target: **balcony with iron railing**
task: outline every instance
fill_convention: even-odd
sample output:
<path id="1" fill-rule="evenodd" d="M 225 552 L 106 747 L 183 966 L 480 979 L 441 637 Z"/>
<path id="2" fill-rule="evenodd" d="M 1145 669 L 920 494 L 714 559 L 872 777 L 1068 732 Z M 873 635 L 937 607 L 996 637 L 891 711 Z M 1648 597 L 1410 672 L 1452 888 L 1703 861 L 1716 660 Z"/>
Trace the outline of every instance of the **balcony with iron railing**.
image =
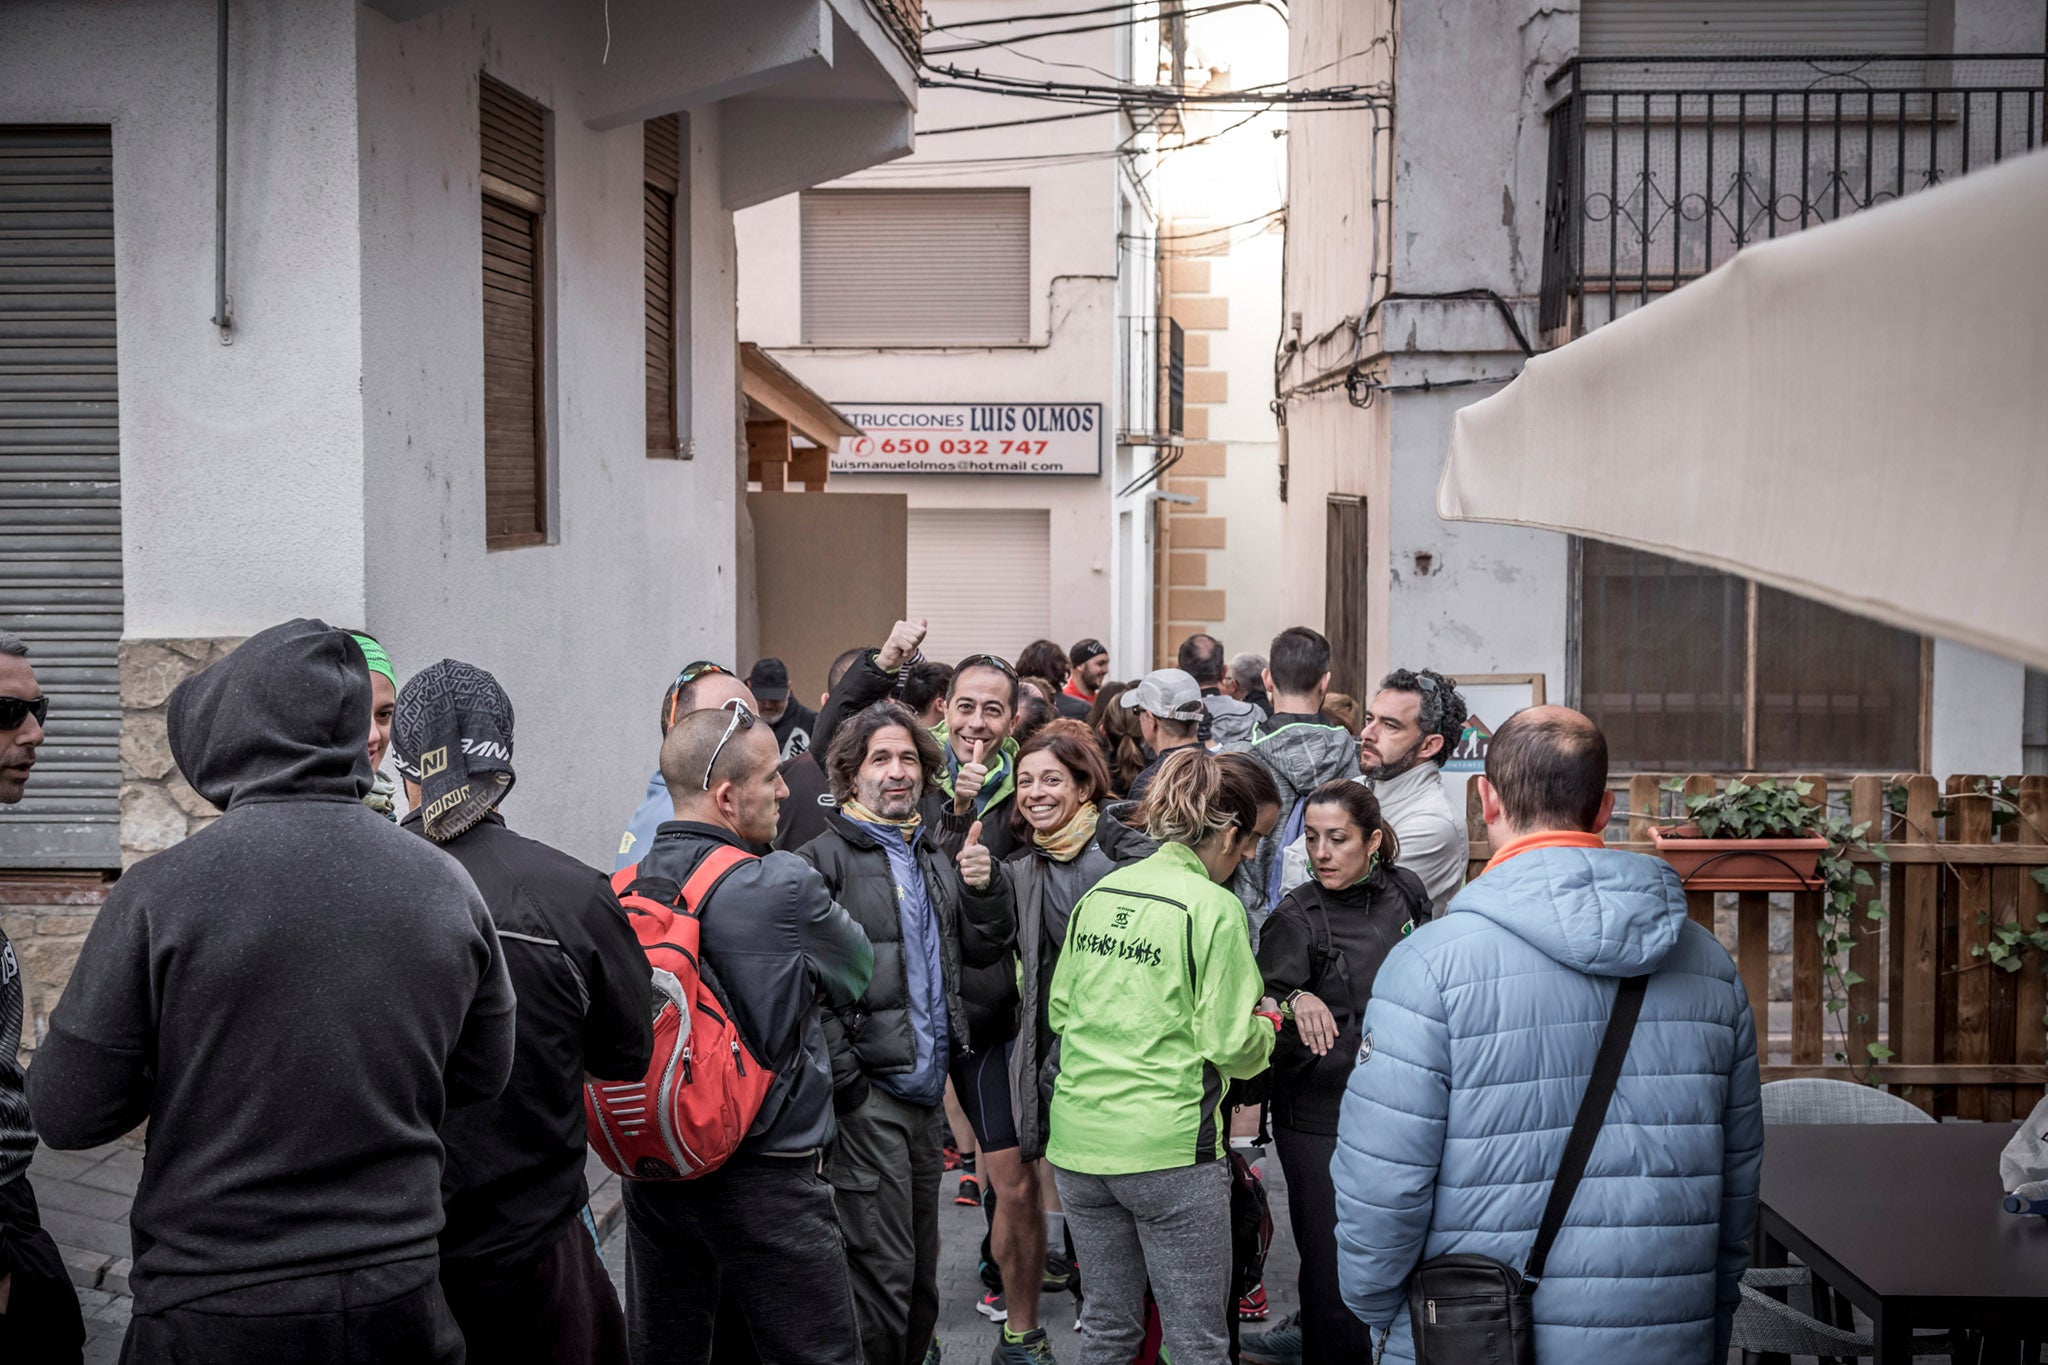
<path id="1" fill-rule="evenodd" d="M 1705 273 L 1745 246 L 1843 217 L 2044 144 L 2044 54 L 1987 56 L 1782 56 L 1578 58 L 1547 81 L 1558 97 L 1548 112 L 1550 144 L 1539 324 L 1551 344 L 1585 333 Z"/>
<path id="2" fill-rule="evenodd" d="M 1169 318 L 1146 315 L 1120 317 L 1118 443 L 1128 445 L 1169 445 L 1177 443 L 1183 428 L 1184 402 L 1184 331 L 1179 323 Z"/>

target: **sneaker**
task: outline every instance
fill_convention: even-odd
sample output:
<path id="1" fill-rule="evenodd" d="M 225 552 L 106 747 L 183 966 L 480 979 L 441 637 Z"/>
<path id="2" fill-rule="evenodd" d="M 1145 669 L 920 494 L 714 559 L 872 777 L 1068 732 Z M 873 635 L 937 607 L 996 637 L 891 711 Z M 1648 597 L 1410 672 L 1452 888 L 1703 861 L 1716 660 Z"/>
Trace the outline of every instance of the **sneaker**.
<path id="1" fill-rule="evenodd" d="M 1241 1358 L 1245 1365 L 1301 1365 L 1303 1358 L 1303 1341 L 1298 1314 L 1289 1314 L 1267 1331 L 1243 1335 L 1241 1342 Z"/>
<path id="2" fill-rule="evenodd" d="M 1042 1292 L 1050 1294 L 1055 1293 L 1078 1292 L 1078 1271 L 1074 1264 L 1056 1253 L 1048 1252 L 1042 1284 Z"/>
<path id="3" fill-rule="evenodd" d="M 995 1348 L 990 1358 L 990 1365 L 1056 1365 L 1056 1358 L 1051 1348 L 1046 1331 L 1040 1326 L 1013 1340 L 1006 1331 L 999 1333 Z"/>
<path id="4" fill-rule="evenodd" d="M 923 1365 L 941 1365 L 942 1352 L 940 1342 L 935 1335 L 924 1358 Z"/>
<path id="5" fill-rule="evenodd" d="M 1262 1281 L 1240 1298 L 1238 1305 L 1238 1317 L 1241 1322 L 1262 1322 L 1266 1320 L 1269 1312 L 1266 1293 Z"/>
<path id="6" fill-rule="evenodd" d="M 955 1200 L 957 1206 L 979 1207 L 982 1201 L 981 1187 L 976 1177 L 970 1174 L 963 1174 L 960 1178 Z"/>
<path id="7" fill-rule="evenodd" d="M 986 1291 L 977 1302 L 976 1311 L 992 1322 L 999 1323 L 1006 1321 L 1008 1316 L 1006 1304 L 1003 1294 L 999 1291 Z"/>

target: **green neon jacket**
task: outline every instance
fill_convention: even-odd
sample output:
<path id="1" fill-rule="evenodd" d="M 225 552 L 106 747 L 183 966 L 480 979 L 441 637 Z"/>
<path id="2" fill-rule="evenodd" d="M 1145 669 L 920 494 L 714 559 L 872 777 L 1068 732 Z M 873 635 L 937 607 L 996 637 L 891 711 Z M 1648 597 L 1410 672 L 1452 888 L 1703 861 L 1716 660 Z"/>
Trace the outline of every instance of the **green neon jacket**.
<path id="1" fill-rule="evenodd" d="M 1228 1137 L 1221 1109 L 1228 1080 L 1252 1078 L 1266 1069 L 1276 1035 L 1270 1021 L 1252 1014 L 1263 990 L 1241 903 L 1227 888 L 1214 884 L 1191 848 L 1169 843 L 1150 857 L 1105 876 L 1075 907 L 1048 998 L 1048 1024 L 1060 1038 L 1047 1156 L 1055 1166 L 1085 1174 L 1114 1175 L 1184 1167 L 1221 1158 Z"/>

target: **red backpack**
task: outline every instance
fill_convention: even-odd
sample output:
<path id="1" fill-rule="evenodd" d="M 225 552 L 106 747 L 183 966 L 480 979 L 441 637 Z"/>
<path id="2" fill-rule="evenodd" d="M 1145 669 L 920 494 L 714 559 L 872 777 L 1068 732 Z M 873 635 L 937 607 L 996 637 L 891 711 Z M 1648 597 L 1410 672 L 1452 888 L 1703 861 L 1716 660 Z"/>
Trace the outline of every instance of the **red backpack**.
<path id="1" fill-rule="evenodd" d="M 707 898 L 728 873 L 755 856 L 723 844 L 707 854 L 680 889 L 669 879 L 639 876 L 637 866 L 619 870 L 611 881 L 651 965 L 655 1004 L 653 1061 L 643 1079 L 624 1083 L 585 1081 L 585 1105 L 589 1142 L 608 1168 L 626 1178 L 642 1180 L 688 1180 L 716 1170 L 732 1156 L 754 1121 L 775 1078 L 747 1047 L 700 959 L 700 917 Z"/>

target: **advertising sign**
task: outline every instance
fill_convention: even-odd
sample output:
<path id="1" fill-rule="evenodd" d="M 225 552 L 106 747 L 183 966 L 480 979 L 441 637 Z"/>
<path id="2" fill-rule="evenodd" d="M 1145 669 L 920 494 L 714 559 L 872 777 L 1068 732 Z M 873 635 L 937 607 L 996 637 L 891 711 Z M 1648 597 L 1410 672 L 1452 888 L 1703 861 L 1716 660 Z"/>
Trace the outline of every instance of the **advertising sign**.
<path id="1" fill-rule="evenodd" d="M 1106 410 L 1100 403 L 879 403 L 854 401 L 834 404 L 863 433 L 841 443 L 828 464 L 832 475 L 870 473 L 945 474 L 1100 475 L 1102 466 Z"/>

